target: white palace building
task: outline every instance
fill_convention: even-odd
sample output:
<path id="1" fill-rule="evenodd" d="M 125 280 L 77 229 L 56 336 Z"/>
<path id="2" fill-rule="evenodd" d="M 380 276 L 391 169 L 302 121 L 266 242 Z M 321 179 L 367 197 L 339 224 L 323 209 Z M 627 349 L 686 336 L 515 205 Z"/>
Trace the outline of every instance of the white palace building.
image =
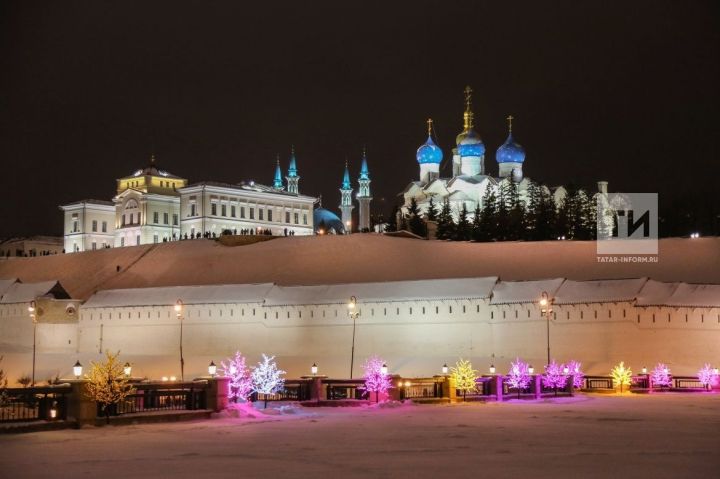
<path id="1" fill-rule="evenodd" d="M 316 198 L 300 194 L 295 154 L 293 149 L 284 183 L 278 159 L 273 185 L 267 186 L 251 181 L 234 184 L 207 181 L 191 184 L 185 179 L 158 168 L 153 157 L 147 167 L 117 180 L 116 196 L 111 201 L 97 200 L 83 200 L 60 206 L 64 213 L 64 252 L 78 252 L 113 247 L 131 246 L 207 236 L 215 237 L 224 233 L 265 234 L 269 231 L 272 235 L 313 235 L 313 208 Z"/>

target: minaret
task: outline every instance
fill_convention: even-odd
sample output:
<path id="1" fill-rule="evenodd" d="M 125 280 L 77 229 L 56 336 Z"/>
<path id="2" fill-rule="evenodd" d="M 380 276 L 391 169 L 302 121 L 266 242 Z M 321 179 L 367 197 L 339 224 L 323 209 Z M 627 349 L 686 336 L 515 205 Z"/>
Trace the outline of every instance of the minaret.
<path id="1" fill-rule="evenodd" d="M 291 155 L 289 164 L 288 173 L 286 177 L 287 185 L 287 189 L 289 193 L 299 194 L 299 187 L 298 185 L 300 178 L 297 173 L 296 159 L 295 155 L 294 144 L 291 149 Z"/>
<path id="2" fill-rule="evenodd" d="M 364 147 L 360 174 L 358 179 L 359 187 L 359 191 L 356 197 L 359 204 L 359 216 L 358 229 L 361 231 L 370 229 L 370 203 L 372 199 L 370 191 L 370 183 L 369 172 L 367 162 L 366 150 Z"/>
<path id="3" fill-rule="evenodd" d="M 342 223 L 347 233 L 350 233 L 352 229 L 352 211 L 354 207 L 352 203 L 352 190 L 347 161 L 346 162 L 342 185 L 340 189 L 341 195 L 341 202 L 340 206 Z"/>
<path id="4" fill-rule="evenodd" d="M 280 163 L 280 159 L 279 154 L 277 155 L 275 175 L 273 183 L 273 188 L 280 191 L 283 190 L 282 174 L 281 172 Z"/>

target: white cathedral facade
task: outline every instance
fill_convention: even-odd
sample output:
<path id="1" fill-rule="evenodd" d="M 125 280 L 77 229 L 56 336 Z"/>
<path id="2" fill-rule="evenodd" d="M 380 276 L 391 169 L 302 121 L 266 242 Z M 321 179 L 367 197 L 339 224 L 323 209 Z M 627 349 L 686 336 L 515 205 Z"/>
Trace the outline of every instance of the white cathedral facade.
<path id="1" fill-rule="evenodd" d="M 483 199 L 488 189 L 494 189 L 498 195 L 503 182 L 510 181 L 516 182 L 520 200 L 527 203 L 528 199 L 528 189 L 533 181 L 523 175 L 523 167 L 526 157 L 525 149 L 513 138 L 512 126 L 513 116 L 508 116 L 508 136 L 505 142 L 497 149 L 495 157 L 498 167 L 498 173 L 496 177 L 486 169 L 485 158 L 486 148 L 474 125 L 474 114 L 472 110 L 472 89 L 465 87 L 465 110 L 463 114 L 463 130 L 456 136 L 456 144 L 452 151 L 452 178 L 444 178 L 439 175 L 444 156 L 442 150 L 433 139 L 433 122 L 428 118 L 428 139 L 417 149 L 416 158 L 419 165 L 419 180 L 410 182 L 402 192 L 402 204 L 399 213 L 407 216 L 413 198 L 423 216 L 428 213 L 431 198 L 436 208 L 440 208 L 445 201 L 449 202 L 453 216 L 457 220 L 460 212 L 464 206 L 471 216 L 476 207 L 483 207 Z M 567 192 L 562 185 L 551 190 L 541 185 L 551 194 L 556 205 L 560 205 Z M 599 180 L 597 195 L 607 196 L 607 182 Z"/>

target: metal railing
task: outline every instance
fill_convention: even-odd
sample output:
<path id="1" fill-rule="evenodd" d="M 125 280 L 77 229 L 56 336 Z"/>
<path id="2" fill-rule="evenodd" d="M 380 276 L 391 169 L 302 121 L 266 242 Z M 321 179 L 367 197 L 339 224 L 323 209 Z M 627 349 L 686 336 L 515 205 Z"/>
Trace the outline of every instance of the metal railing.
<path id="1" fill-rule="evenodd" d="M 253 402 L 258 401 L 305 401 L 310 400 L 311 396 L 310 390 L 311 386 L 311 380 L 287 380 L 284 385 L 284 388 L 280 392 L 272 394 L 252 393 L 249 399 Z"/>
<path id="2" fill-rule="evenodd" d="M 323 383 L 326 387 L 326 398 L 329 400 L 356 399 L 367 399 L 367 395 L 363 388 L 364 386 L 364 380 L 338 380 L 328 379 L 323 381 Z"/>
<path id="3" fill-rule="evenodd" d="M 72 389 L 69 385 L 57 385 L 53 386 L 18 388 L 10 388 L 0 389 L 0 422 L 18 422 L 65 419 L 67 415 L 67 404 L 66 397 Z"/>
<path id="4" fill-rule="evenodd" d="M 698 377 L 694 376 L 672 376 L 672 385 L 673 389 L 680 389 L 678 390 L 687 389 L 707 389 L 700 381 Z"/>
<path id="5" fill-rule="evenodd" d="M 613 379 L 609 376 L 585 376 L 584 380 L 585 382 L 585 389 L 591 390 L 594 389 L 614 389 Z"/>
<path id="6" fill-rule="evenodd" d="M 399 381 L 403 386 L 399 386 L 401 399 L 439 398 L 443 397 L 443 389 L 444 379 L 424 378 L 416 379 L 412 380 L 408 380 L 409 385 L 405 386 L 403 381 Z"/>
<path id="7" fill-rule="evenodd" d="M 109 415 L 113 416 L 145 412 L 180 410 L 197 410 L 206 408 L 206 397 L 205 393 L 207 386 L 207 381 L 199 381 L 184 383 L 141 383 L 133 384 L 134 392 L 123 401 L 108 406 Z M 98 403 L 98 416 L 104 416 L 106 412 L 102 405 Z"/>

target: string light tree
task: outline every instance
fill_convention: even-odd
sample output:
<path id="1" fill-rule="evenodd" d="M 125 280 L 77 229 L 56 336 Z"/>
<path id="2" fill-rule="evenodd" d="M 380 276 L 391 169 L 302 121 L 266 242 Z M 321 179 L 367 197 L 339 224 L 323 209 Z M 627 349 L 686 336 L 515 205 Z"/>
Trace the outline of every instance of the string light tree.
<path id="1" fill-rule="evenodd" d="M 379 401 L 379 394 L 381 393 L 385 394 L 392 386 L 392 382 L 385 363 L 379 356 L 372 356 L 367 359 L 363 365 L 365 382 L 364 389 L 367 393 L 375 392 L 377 404 Z"/>
<path id="2" fill-rule="evenodd" d="M 698 371 L 697 376 L 699 381 L 703 386 L 706 390 L 710 390 L 714 384 L 718 381 L 718 368 L 713 369 L 710 364 L 707 363 Z"/>
<path id="3" fill-rule="evenodd" d="M 505 379 L 505 381 L 508 386 L 517 390 L 518 399 L 520 399 L 521 391 L 525 390 L 530 385 L 531 377 L 530 369 L 529 365 L 518 358 L 513 362 L 511 362 L 511 367 L 509 372 Z"/>
<path id="4" fill-rule="evenodd" d="M 572 374 L 573 388 L 576 389 L 581 389 L 584 384 L 584 374 L 581 368 L 581 363 L 575 360 L 572 360 L 567 363 L 566 367 L 568 368 L 570 374 Z"/>
<path id="5" fill-rule="evenodd" d="M 231 378 L 228 384 L 228 399 L 236 403 L 240 401 L 246 402 L 253 390 L 253 380 L 250 369 L 246 365 L 246 358 L 237 350 L 235 354 L 232 358 L 228 358 L 227 363 L 221 360 L 221 365 L 223 376 Z"/>
<path id="6" fill-rule="evenodd" d="M 632 372 L 629 367 L 625 368 L 624 362 L 621 361 L 620 363 L 613 367 L 610 373 L 615 387 L 620 387 L 620 393 L 623 394 L 623 386 L 630 386 L 632 383 Z"/>
<path id="7" fill-rule="evenodd" d="M 669 388 L 672 384 L 672 379 L 669 368 L 663 363 L 658 363 L 650 374 L 651 381 L 650 388 L 657 385 L 661 387 L 661 389 L 667 387 Z"/>
<path id="8" fill-rule="evenodd" d="M 133 389 L 129 382 L 129 376 L 125 373 L 123 364 L 118 361 L 119 351 L 114 355 L 106 350 L 106 361 L 102 362 L 91 362 L 91 369 L 87 377 L 88 381 L 85 386 L 85 390 L 86 396 L 100 404 L 103 411 L 106 417 L 106 423 L 109 424 L 110 420 L 110 412 L 111 406 L 118 404 L 124 400 L 133 393 Z"/>
<path id="9" fill-rule="evenodd" d="M 564 388 L 567 384 L 569 371 L 569 367 L 562 364 L 558 364 L 554 359 L 545 368 L 545 372 L 542 376 L 543 385 L 547 388 L 552 388 L 554 391 L 554 395 L 557 396 L 558 388 Z"/>
<path id="10" fill-rule="evenodd" d="M 268 396 L 282 391 L 284 387 L 284 378 L 282 377 L 286 372 L 282 370 L 278 369 L 277 365 L 274 360 L 275 356 L 269 356 L 262 354 L 263 359 L 252 371 L 251 375 L 253 387 L 253 391 L 264 395 L 264 408 L 267 407 Z"/>
<path id="11" fill-rule="evenodd" d="M 473 369 L 471 361 L 460 358 L 451 369 L 451 378 L 454 383 L 454 388 L 457 390 L 462 391 L 464 403 L 466 400 L 467 392 L 475 391 L 477 384 L 477 371 Z"/>

